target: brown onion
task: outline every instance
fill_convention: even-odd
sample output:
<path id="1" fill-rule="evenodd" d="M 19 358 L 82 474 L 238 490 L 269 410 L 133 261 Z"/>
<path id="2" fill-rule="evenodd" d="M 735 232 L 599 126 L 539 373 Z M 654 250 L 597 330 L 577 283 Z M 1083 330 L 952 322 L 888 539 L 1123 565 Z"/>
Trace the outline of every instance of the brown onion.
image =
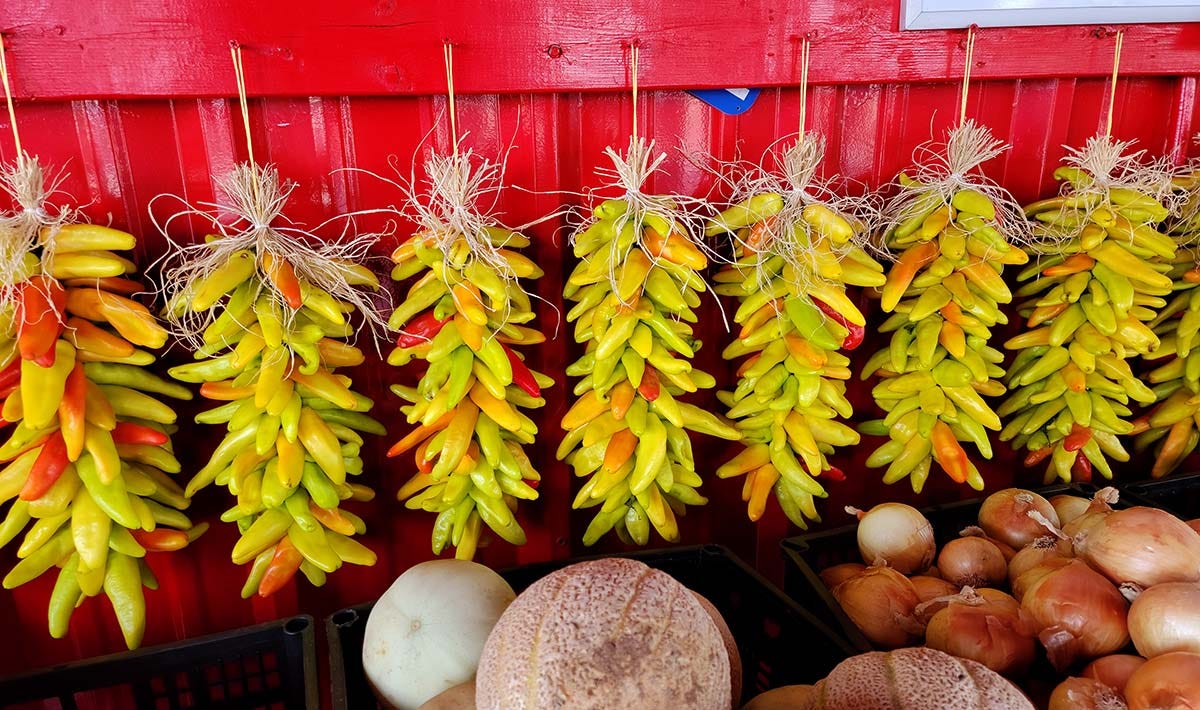
<path id="1" fill-rule="evenodd" d="M 1200 654 L 1200 584 L 1181 582 L 1171 582 L 1154 586 L 1142 592 L 1131 605 L 1128 617 L 1129 632 L 1135 647 L 1142 656 L 1150 658 L 1174 651 L 1186 651 Z"/>
<path id="2" fill-rule="evenodd" d="M 1187 524 L 1194 530 L 1200 533 L 1200 518 L 1187 521 Z"/>
<path id="3" fill-rule="evenodd" d="M 864 562 L 870 565 L 884 563 L 904 575 L 921 573 L 932 563 L 936 550 L 933 529 L 929 522 L 916 508 L 900 503 L 883 503 L 864 513 L 854 508 L 847 508 L 847 512 L 858 515 L 857 543 Z"/>
<path id="4" fill-rule="evenodd" d="M 1117 503 L 1119 496 L 1115 488 L 1107 487 L 1097 492 L 1086 510 L 1079 516 L 1070 522 L 1063 525 L 1062 533 L 1072 540 L 1082 533 L 1087 531 L 1106 517 L 1113 511 L 1112 505 Z"/>
<path id="5" fill-rule="evenodd" d="M 1096 659 L 1087 665 L 1080 674 L 1084 677 L 1096 679 L 1114 689 L 1119 693 L 1124 694 L 1124 690 L 1129 678 L 1135 670 L 1145 663 L 1146 659 L 1139 656 L 1128 654 L 1114 654 Z"/>
<path id="6" fill-rule="evenodd" d="M 1005 558 L 999 549 L 987 539 L 980 537 L 961 537 L 950 541 L 945 545 L 938 556 L 937 565 L 945 580 L 956 586 L 967 586 L 978 587 L 995 585 L 1005 579 L 1007 570 Z"/>
<path id="7" fill-rule="evenodd" d="M 1011 584 L 1025 572 L 1049 559 L 1069 557 L 1071 545 L 1052 536 L 1045 536 L 1034 541 L 1021 550 L 1009 561 L 1008 572 L 1008 578 Z"/>
<path id="8" fill-rule="evenodd" d="M 842 582 L 849 578 L 857 575 L 867 568 L 862 563 L 845 563 L 826 568 L 819 573 L 820 578 L 827 588 L 832 589 Z"/>
<path id="9" fill-rule="evenodd" d="M 1060 568 L 1068 564 L 1072 558 L 1060 557 L 1050 557 L 1023 572 L 1012 581 L 1012 595 L 1018 600 L 1022 599 L 1026 590 L 1042 577 L 1052 571 Z"/>
<path id="10" fill-rule="evenodd" d="M 932 615 L 926 627 L 926 646 L 963 658 L 974 660 L 1001 674 L 1014 675 L 1023 673 L 1034 660 L 1036 649 L 1033 626 L 1012 598 L 994 590 L 981 590 L 995 593 L 987 596 L 965 589 L 957 598 L 946 599 L 946 606 Z"/>
<path id="11" fill-rule="evenodd" d="M 1028 577 L 1034 580 L 1024 590 L 1020 605 L 1040 628 L 1039 637 L 1055 667 L 1062 670 L 1077 658 L 1091 658 L 1112 653 L 1122 648 L 1129 640 L 1126 618 L 1128 605 L 1125 599 L 1112 583 L 1079 559 L 1073 559 L 1058 567 L 1046 570 L 1050 565 L 1045 563 L 1025 573 L 1021 579 Z"/>
<path id="12" fill-rule="evenodd" d="M 1161 583 L 1179 581 L 1188 582 L 1200 580 L 1200 535 L 1181 520 L 1162 510 L 1140 506 L 1114 511 L 1089 529 L 1077 535 L 1074 541 L 1077 554 L 1117 584 L 1132 584 L 1145 589 Z"/>
<path id="13" fill-rule="evenodd" d="M 909 579 L 890 567 L 884 566 L 872 566 L 856 576 L 846 580 L 831 591 L 845 612 L 871 642 L 879 647 L 896 648 L 908 645 L 919 639 L 922 629 L 914 611 L 920 601 L 915 589 Z"/>
<path id="14" fill-rule="evenodd" d="M 1061 526 L 1065 526 L 1086 512 L 1092 501 L 1081 496 L 1065 495 L 1057 495 L 1048 498 L 1058 517 Z"/>
<path id="15" fill-rule="evenodd" d="M 1125 688 L 1126 699 L 1130 710 L 1176 710 L 1188 708 L 1200 708 L 1200 654 L 1181 652 L 1173 652 L 1150 659 L 1132 674 Z"/>
<path id="16" fill-rule="evenodd" d="M 1029 516 L 1029 512 L 1037 512 L 1056 528 L 1060 525 L 1054 508 L 1046 499 L 1035 493 L 1023 489 L 1009 488 L 997 492 L 987 497 L 982 504 L 978 516 L 978 523 L 988 536 L 995 538 L 1016 549 L 1021 549 L 1035 539 L 1045 535 L 1047 531 L 1044 525 L 1036 519 Z"/>
<path id="17" fill-rule="evenodd" d="M 959 592 L 959 588 L 943 579 L 921 575 L 910 577 L 910 581 L 913 585 L 921 602 L 925 602 L 940 597 L 952 595 Z"/>
<path id="18" fill-rule="evenodd" d="M 1058 685 L 1050 696 L 1048 710 L 1126 710 L 1127 706 L 1123 698 L 1109 686 L 1095 679 L 1073 677 L 1067 679 Z"/>
<path id="19" fill-rule="evenodd" d="M 932 565 L 921 573 L 924 576 L 931 577 L 939 579 L 944 579 L 940 571 L 936 565 Z"/>
<path id="20" fill-rule="evenodd" d="M 1018 551 L 1001 540 L 988 536 L 979 526 L 970 526 L 960 530 L 960 537 L 977 537 L 988 540 L 1000 550 L 1006 561 L 1011 560 L 1016 553 Z"/>

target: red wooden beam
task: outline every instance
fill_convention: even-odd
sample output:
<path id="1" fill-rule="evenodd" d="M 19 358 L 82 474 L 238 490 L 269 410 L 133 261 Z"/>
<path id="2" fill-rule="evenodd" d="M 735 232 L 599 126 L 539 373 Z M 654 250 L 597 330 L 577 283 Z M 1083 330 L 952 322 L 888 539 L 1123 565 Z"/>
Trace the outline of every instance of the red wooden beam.
<path id="1" fill-rule="evenodd" d="M 627 56 L 630 40 L 640 44 L 640 84 L 647 88 L 711 88 L 794 84 L 796 39 L 807 34 L 813 41 L 810 81 L 819 84 L 920 82 L 953 79 L 961 74 L 963 30 L 898 32 L 898 0 L 707 0 L 612 3 L 583 0 L 375 0 L 371 2 L 330 2 L 326 0 L 127 0 L 121 3 L 45 0 L 36 3 L 8 2 L 0 10 L 0 26 L 10 47 L 15 90 L 22 99 L 229 96 L 235 91 L 227 44 L 236 38 L 245 48 L 248 91 L 259 96 L 436 94 L 445 91 L 440 45 L 447 39 L 455 45 L 456 89 L 463 93 L 561 92 L 625 89 L 628 85 Z M 1112 27 L 1068 26 L 980 30 L 976 47 L 974 76 L 980 79 L 1100 76 L 1111 71 Z M 1122 70 L 1125 75 L 1194 74 L 1200 54 L 1200 23 L 1127 26 Z"/>

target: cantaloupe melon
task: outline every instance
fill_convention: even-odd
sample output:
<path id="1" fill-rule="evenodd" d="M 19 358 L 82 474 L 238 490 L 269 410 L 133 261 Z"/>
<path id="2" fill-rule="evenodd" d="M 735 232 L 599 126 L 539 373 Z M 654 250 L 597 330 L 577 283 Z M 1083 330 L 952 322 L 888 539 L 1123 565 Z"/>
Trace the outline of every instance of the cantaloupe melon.
<path id="1" fill-rule="evenodd" d="M 667 708 L 673 710 L 726 710 L 731 707 L 730 663 L 718 628 L 696 597 L 672 577 L 629 559 L 610 558 L 571 565 L 539 580 L 517 598 L 497 623 L 484 648 L 477 675 L 476 700 L 479 710 L 610 710 L 614 708 Z"/>

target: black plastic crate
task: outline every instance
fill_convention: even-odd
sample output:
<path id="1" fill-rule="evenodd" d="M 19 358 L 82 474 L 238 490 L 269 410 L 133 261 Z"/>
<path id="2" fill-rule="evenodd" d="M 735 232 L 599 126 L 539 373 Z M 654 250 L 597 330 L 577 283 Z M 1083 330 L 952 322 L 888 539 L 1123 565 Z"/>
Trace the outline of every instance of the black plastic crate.
<path id="1" fill-rule="evenodd" d="M 1168 511 L 1180 517 L 1185 521 L 1200 518 L 1200 473 L 1179 476 L 1174 476 L 1157 480 L 1143 481 L 1120 486 L 1122 494 L 1128 493 L 1132 497 L 1146 501 L 1150 504 Z"/>
<path id="2" fill-rule="evenodd" d="M 831 632 L 828 627 L 722 546 L 709 545 L 622 554 L 668 573 L 690 589 L 706 597 L 718 608 L 736 639 L 743 664 L 743 695 L 747 699 L 766 689 L 789 684 L 816 682 L 854 650 Z M 362 668 L 362 646 L 367 617 L 373 602 L 338 611 L 326 620 L 330 654 L 330 679 L 333 709 L 377 707 Z M 546 575 L 569 564 L 594 557 L 528 565 L 500 572 L 518 593 Z"/>
<path id="3" fill-rule="evenodd" d="M 57 700 L 63 710 L 90 706 L 149 710 L 217 708 L 235 710 L 264 708 L 294 710 L 315 710 L 319 707 L 313 618 L 306 615 L 194 639 L 64 664 L 20 675 L 0 679 L 0 708 Z"/>
<path id="4" fill-rule="evenodd" d="M 785 591 L 794 599 L 806 608 L 828 613 L 829 624 L 847 638 L 853 646 L 861 652 L 876 650 L 848 616 L 819 577 L 820 571 L 837 564 L 862 561 L 857 544 L 857 523 L 853 522 L 845 526 L 789 538 L 782 542 L 787 562 L 785 572 Z M 983 502 L 983 497 L 920 509 L 933 526 L 938 549 L 957 536 L 963 528 L 977 524 L 978 511 Z M 1060 484 L 1033 490 L 1046 498 L 1063 494 L 1091 498 L 1096 489 L 1090 486 Z M 1140 504 L 1140 501 L 1118 501 L 1117 507 Z"/>

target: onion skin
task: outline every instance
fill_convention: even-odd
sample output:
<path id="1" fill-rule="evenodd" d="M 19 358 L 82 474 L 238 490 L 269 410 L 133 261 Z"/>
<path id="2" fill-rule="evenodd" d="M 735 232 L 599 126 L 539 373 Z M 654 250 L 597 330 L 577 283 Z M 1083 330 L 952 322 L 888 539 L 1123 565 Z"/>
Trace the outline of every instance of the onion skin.
<path id="1" fill-rule="evenodd" d="M 1075 539 L 1076 552 L 1092 566 L 1117 584 L 1134 584 L 1144 589 L 1167 582 L 1192 582 L 1200 580 L 1200 535 L 1181 520 L 1162 510 L 1140 506 L 1112 512 Z"/>
<path id="2" fill-rule="evenodd" d="M 913 585 L 921 602 L 925 602 L 940 597 L 952 595 L 959 592 L 959 588 L 943 579 L 920 575 L 909 578 Z"/>
<path id="3" fill-rule="evenodd" d="M 1023 674 L 1035 659 L 1036 645 L 1031 624 L 1011 597 L 998 592 L 1008 601 L 990 601 L 985 597 L 981 604 L 952 601 L 944 608 L 936 612 L 929 621 L 926 630 L 926 646 L 948 653 L 953 656 L 974 660 L 1003 675 L 1016 676 Z"/>
<path id="4" fill-rule="evenodd" d="M 1021 573 L 1012 583 L 1012 594 L 1018 600 L 1022 600 L 1026 590 L 1036 581 L 1050 572 L 1069 564 L 1072 558 L 1056 557 L 1050 557 L 1033 567 Z"/>
<path id="5" fill-rule="evenodd" d="M 987 497 L 981 505 L 978 518 L 979 525 L 988 536 L 996 539 L 1018 550 L 1047 533 L 1046 527 L 1026 514 L 1035 509 L 1048 520 L 1055 528 L 1059 527 L 1059 521 L 1053 506 L 1043 497 L 1033 492 L 1021 489 L 1009 488 L 997 492 Z"/>
<path id="6" fill-rule="evenodd" d="M 1128 620 L 1130 634 L 1135 647 L 1142 656 L 1149 658 L 1175 651 L 1200 652 L 1200 584 L 1181 582 L 1158 584 L 1142 592 L 1131 605 Z"/>
<path id="7" fill-rule="evenodd" d="M 1128 707 L 1121 696 L 1109 686 L 1097 680 L 1089 678 L 1072 677 L 1065 680 L 1056 687 L 1049 699 L 1048 710 L 1124 710 Z"/>
<path id="8" fill-rule="evenodd" d="M 999 548 L 985 538 L 969 536 L 955 539 L 945 545 L 939 554 L 937 565 L 945 580 L 956 586 L 968 586 L 977 587 L 992 586 L 1001 582 L 1006 578 L 1007 566 L 1005 559 Z"/>
<path id="9" fill-rule="evenodd" d="M 1021 550 L 1009 561 L 1008 572 L 1008 579 L 1011 584 L 1025 572 L 1050 559 L 1061 558 L 1066 558 L 1070 556 L 1070 544 L 1050 536 L 1046 536 L 1035 541 Z"/>
<path id="10" fill-rule="evenodd" d="M 1113 653 L 1124 647 L 1129 641 L 1127 622 L 1128 603 L 1115 586 L 1081 560 L 1071 559 L 1061 566 L 1047 570 L 1048 565 L 1042 565 L 1022 575 L 1022 580 L 1034 574 L 1033 581 L 1024 591 L 1021 601 L 1022 608 L 1037 625 L 1040 639 L 1045 647 L 1051 663 L 1061 671 L 1078 658 L 1092 658 Z"/>
<path id="11" fill-rule="evenodd" d="M 1134 671 L 1147 661 L 1143 657 L 1127 654 L 1114 654 L 1096 659 L 1087 665 L 1080 674 L 1084 677 L 1099 680 L 1123 695 L 1127 682 Z"/>
<path id="12" fill-rule="evenodd" d="M 844 563 L 827 568 L 819 573 L 820 578 L 827 588 L 832 589 L 847 579 L 856 576 L 866 569 L 866 566 L 860 563 Z"/>
<path id="13" fill-rule="evenodd" d="M 872 566 L 860 574 L 845 581 L 831 591 L 845 612 L 871 642 L 878 647 L 895 648 L 906 646 L 918 641 L 923 630 L 915 615 L 915 608 L 920 601 L 916 591 L 909 579 L 890 567 L 882 566 Z"/>
<path id="14" fill-rule="evenodd" d="M 1069 523 L 1063 523 L 1062 532 L 1070 539 L 1074 539 L 1102 520 L 1113 511 L 1112 505 L 1116 503 L 1119 497 L 1115 489 L 1110 487 L 1102 489 L 1096 493 L 1088 507 L 1083 513 Z"/>
<path id="15" fill-rule="evenodd" d="M 1150 659 L 1132 674 L 1126 686 L 1125 695 L 1130 710 L 1174 710 L 1188 708 L 1200 708 L 1200 654 L 1173 652 Z"/>
<path id="16" fill-rule="evenodd" d="M 901 503 L 883 503 L 860 515 L 857 536 L 858 546 L 864 562 L 870 566 L 883 562 L 903 575 L 919 574 L 932 564 L 936 551 L 933 527 L 917 509 Z"/>
<path id="17" fill-rule="evenodd" d="M 1049 498 L 1049 501 L 1055 510 L 1061 526 L 1065 526 L 1083 514 L 1091 504 L 1091 500 L 1079 496 L 1065 495 L 1057 495 Z"/>

